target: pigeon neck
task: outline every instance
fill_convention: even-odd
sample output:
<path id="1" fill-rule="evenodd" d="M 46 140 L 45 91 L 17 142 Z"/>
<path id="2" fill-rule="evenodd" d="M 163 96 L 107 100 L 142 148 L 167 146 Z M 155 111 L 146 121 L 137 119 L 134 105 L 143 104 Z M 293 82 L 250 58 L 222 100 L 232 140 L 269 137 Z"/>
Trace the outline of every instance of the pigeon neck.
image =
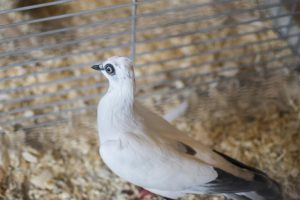
<path id="1" fill-rule="evenodd" d="M 133 106 L 132 105 L 134 101 L 135 89 L 135 85 L 134 81 L 128 80 L 124 81 L 123 80 L 122 84 L 110 84 L 108 90 L 107 95 L 112 96 L 112 101 L 116 101 L 116 103 L 119 103 L 125 106 L 126 103 L 128 107 L 129 106 Z"/>
<path id="2" fill-rule="evenodd" d="M 117 87 L 110 85 L 109 89 L 105 95 L 101 100 L 98 109 L 98 121 L 99 135 L 101 144 L 109 140 L 118 140 L 121 136 L 121 132 L 125 131 L 130 128 L 129 122 L 134 118 L 134 112 L 133 108 L 134 104 L 134 86 L 132 83 L 128 84 L 129 83 L 125 83 Z"/>

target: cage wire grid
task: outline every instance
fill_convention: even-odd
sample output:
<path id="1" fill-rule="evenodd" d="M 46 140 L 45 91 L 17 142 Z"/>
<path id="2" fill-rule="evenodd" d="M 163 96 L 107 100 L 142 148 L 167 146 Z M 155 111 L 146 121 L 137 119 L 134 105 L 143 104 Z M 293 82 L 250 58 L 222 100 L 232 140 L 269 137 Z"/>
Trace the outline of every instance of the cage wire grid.
<path id="1" fill-rule="evenodd" d="M 59 0 L 55 1 L 29 5 L 19 4 L 0 10 L 0 50 L 1 65 L 0 82 L 0 126 L 20 125 L 25 129 L 55 124 L 66 120 L 70 114 L 87 110 L 95 110 L 97 101 L 106 88 L 103 78 L 89 68 L 93 64 L 113 55 L 121 55 L 130 56 L 135 62 L 139 98 L 149 99 L 158 96 L 166 97 L 180 95 L 192 88 L 207 88 L 220 80 L 229 79 L 238 75 L 251 76 L 268 73 L 285 73 L 299 68 L 300 40 L 299 20 L 300 4 L 298 0 L 255 0 L 251 1 L 239 0 L 211 0 L 163 1 L 153 0 L 135 1 L 117 1 L 113 4 L 100 2 L 87 5 L 77 0 Z M 53 9 L 49 13 L 46 9 Z"/>

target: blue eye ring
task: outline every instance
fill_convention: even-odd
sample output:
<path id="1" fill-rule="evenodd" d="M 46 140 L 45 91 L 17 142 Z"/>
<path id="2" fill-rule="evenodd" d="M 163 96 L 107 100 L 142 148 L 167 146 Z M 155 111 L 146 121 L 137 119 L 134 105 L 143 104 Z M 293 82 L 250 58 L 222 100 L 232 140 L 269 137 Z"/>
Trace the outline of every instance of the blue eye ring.
<path id="1" fill-rule="evenodd" d="M 115 73 L 115 69 L 113 65 L 111 64 L 106 64 L 104 67 L 105 70 L 107 74 L 112 75 L 116 74 Z"/>

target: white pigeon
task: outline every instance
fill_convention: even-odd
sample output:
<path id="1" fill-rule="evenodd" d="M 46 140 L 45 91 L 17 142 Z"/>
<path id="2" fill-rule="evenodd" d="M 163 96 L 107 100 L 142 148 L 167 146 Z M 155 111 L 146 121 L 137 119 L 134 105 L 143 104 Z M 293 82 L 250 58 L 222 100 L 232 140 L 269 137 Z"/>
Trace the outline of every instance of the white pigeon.
<path id="1" fill-rule="evenodd" d="M 116 174 L 122 178 L 151 192 L 167 198 L 176 199 L 189 193 L 196 194 L 212 194 L 223 195 L 231 199 L 264 200 L 278 200 L 282 199 L 280 185 L 270 178 L 263 172 L 239 162 L 228 156 L 209 148 L 187 136 L 161 117 L 146 108 L 136 101 L 135 96 L 135 78 L 133 64 L 129 58 L 123 57 L 112 57 L 102 63 L 92 66 L 93 69 L 101 71 L 109 81 L 109 87 L 106 93 L 99 103 L 97 113 L 97 123 L 100 141 L 100 155 L 107 166 Z"/>

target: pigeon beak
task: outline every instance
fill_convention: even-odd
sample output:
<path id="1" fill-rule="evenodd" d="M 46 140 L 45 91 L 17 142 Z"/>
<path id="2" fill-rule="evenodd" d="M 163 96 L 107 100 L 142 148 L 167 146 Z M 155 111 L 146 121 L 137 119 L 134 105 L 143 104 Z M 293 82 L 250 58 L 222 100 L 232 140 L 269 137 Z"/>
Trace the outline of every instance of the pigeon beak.
<path id="1" fill-rule="evenodd" d="M 103 64 L 98 64 L 100 65 L 93 65 L 91 68 L 98 71 L 100 70 L 104 70 L 103 66 L 101 65 Z"/>

